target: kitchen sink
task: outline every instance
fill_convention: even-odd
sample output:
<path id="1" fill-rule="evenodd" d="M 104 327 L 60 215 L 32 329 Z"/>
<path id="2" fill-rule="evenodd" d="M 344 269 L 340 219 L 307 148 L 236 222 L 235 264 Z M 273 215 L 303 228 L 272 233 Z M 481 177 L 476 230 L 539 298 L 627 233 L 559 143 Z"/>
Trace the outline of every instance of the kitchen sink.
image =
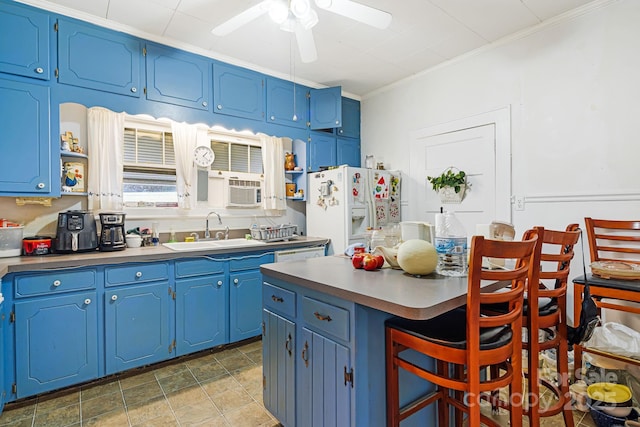
<path id="1" fill-rule="evenodd" d="M 256 240 L 249 240 L 242 238 L 236 238 L 238 239 L 218 240 L 213 240 L 190 242 L 181 242 L 163 243 L 163 246 L 176 251 L 193 251 L 233 247 L 240 247 L 264 245 L 264 242 Z"/>

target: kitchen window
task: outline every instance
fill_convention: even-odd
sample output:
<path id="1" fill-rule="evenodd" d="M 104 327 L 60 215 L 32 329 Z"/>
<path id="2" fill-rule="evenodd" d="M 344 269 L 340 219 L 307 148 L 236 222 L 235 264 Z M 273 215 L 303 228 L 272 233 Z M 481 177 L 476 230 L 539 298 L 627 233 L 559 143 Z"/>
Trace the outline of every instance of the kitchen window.
<path id="1" fill-rule="evenodd" d="M 124 131 L 123 200 L 126 207 L 178 207 L 178 198 L 176 184 L 176 166 L 171 125 L 167 122 L 127 117 Z M 209 170 L 200 170 L 198 174 L 197 187 L 197 200 L 213 207 L 222 206 L 218 196 L 219 191 L 215 188 L 209 188 L 209 178 L 214 177 L 228 179 L 240 176 L 246 179 L 260 179 L 263 172 L 262 157 L 262 150 L 259 140 L 255 136 L 216 130 L 210 130 L 208 135 L 215 159 Z M 212 193 L 215 200 L 209 200 Z"/>
<path id="2" fill-rule="evenodd" d="M 176 180 L 175 159 L 172 133 L 158 127 L 147 125 L 143 127 L 125 127 L 124 132 L 123 200 L 126 206 L 154 206 L 158 207 L 177 206 L 178 202 L 176 187 Z"/>

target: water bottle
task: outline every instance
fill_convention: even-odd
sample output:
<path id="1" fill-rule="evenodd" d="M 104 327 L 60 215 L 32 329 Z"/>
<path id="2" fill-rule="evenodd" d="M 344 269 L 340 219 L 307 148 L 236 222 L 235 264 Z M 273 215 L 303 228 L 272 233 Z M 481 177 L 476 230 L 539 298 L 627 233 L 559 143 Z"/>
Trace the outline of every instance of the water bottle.
<path id="1" fill-rule="evenodd" d="M 464 228 L 453 212 L 447 212 L 436 214 L 435 221 L 435 246 L 438 258 L 436 273 L 447 276 L 466 276 L 468 271 L 467 256 L 467 238 Z"/>

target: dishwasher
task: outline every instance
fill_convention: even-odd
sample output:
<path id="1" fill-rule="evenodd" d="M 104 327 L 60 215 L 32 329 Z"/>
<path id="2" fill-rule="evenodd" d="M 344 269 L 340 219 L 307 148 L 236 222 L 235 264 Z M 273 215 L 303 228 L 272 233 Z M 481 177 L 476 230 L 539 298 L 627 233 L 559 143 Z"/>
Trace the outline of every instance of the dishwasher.
<path id="1" fill-rule="evenodd" d="M 274 255 L 274 262 L 284 262 L 288 261 L 299 260 L 316 257 L 325 257 L 325 246 L 323 246 L 300 248 L 280 251 L 276 251 Z"/>

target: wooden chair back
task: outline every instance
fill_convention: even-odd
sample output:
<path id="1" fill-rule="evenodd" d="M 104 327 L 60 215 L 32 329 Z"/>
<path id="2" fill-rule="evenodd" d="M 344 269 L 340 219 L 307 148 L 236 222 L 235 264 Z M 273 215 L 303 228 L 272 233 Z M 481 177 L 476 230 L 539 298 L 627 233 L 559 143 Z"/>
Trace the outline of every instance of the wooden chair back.
<path id="1" fill-rule="evenodd" d="M 588 216 L 585 220 L 585 224 L 589 245 L 591 261 L 621 261 L 640 264 L 640 221 L 636 220 L 613 220 L 593 219 Z"/>
<path id="2" fill-rule="evenodd" d="M 468 349 L 479 349 L 479 329 L 511 325 L 514 333 L 520 334 L 523 298 L 526 284 L 528 280 L 537 280 L 537 268 L 532 268 L 539 263 L 540 249 L 537 244 L 538 237 L 535 235 L 524 241 L 503 241 L 486 239 L 481 236 L 474 236 L 471 245 L 468 279 L 467 310 L 467 339 Z M 482 268 L 482 257 L 498 258 L 515 264 L 514 269 L 507 269 L 491 270 Z M 499 281 L 510 282 L 503 292 L 482 293 L 480 285 L 482 281 Z M 506 303 L 509 307 L 509 311 L 501 313 L 485 313 L 481 316 L 481 305 L 500 304 Z"/>

